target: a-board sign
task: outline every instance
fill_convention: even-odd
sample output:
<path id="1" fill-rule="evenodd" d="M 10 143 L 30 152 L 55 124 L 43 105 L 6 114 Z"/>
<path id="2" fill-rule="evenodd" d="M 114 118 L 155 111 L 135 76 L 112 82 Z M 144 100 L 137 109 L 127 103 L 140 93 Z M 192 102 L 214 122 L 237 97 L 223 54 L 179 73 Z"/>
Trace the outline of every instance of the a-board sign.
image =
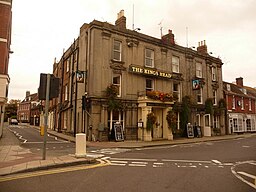
<path id="1" fill-rule="evenodd" d="M 201 129 L 200 126 L 197 126 L 197 137 L 202 137 Z"/>
<path id="2" fill-rule="evenodd" d="M 193 127 L 189 122 L 187 125 L 187 132 L 188 138 L 193 138 L 194 136 L 194 132 Z"/>
<path id="3" fill-rule="evenodd" d="M 119 123 L 115 123 L 114 126 L 115 136 L 115 140 L 118 141 L 124 141 L 123 129 L 121 124 Z"/>

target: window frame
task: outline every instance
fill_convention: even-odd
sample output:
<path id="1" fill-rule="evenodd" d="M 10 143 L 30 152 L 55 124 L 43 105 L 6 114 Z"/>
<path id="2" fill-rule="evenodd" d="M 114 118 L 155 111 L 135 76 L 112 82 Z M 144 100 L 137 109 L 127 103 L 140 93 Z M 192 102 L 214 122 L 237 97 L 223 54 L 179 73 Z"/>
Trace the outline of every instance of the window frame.
<path id="1" fill-rule="evenodd" d="M 200 62 L 196 62 L 196 77 L 201 78 L 203 77 L 202 70 L 202 63 Z"/>
<path id="2" fill-rule="evenodd" d="M 145 81 L 146 85 L 145 86 L 146 93 L 148 91 L 153 91 L 155 86 L 154 84 L 154 80 L 150 78 L 146 78 Z M 153 86 L 149 88 L 148 86 L 147 88 L 147 80 L 150 80 L 151 82 L 151 86 Z"/>
<path id="3" fill-rule="evenodd" d="M 213 90 L 213 105 L 215 105 L 216 107 L 217 103 L 217 90 Z"/>
<path id="4" fill-rule="evenodd" d="M 122 59 L 122 42 L 119 40 L 114 40 L 113 45 L 113 60 L 117 61 L 121 61 Z M 115 49 L 116 45 L 115 47 L 116 43 L 119 43 L 119 49 Z M 114 53 L 117 53 L 119 57 L 120 58 L 115 58 L 116 54 Z"/>
<path id="5" fill-rule="evenodd" d="M 215 70 L 217 70 L 215 66 L 212 66 L 212 81 L 217 81 L 217 71 Z"/>
<path id="6" fill-rule="evenodd" d="M 145 67 L 154 68 L 154 50 L 149 48 L 145 48 L 145 56 L 144 60 L 145 58 L 145 64 L 144 62 Z M 147 51 L 150 51 L 150 57 L 148 57 Z M 151 65 L 149 65 L 148 66 L 147 61 L 150 61 Z"/>
<path id="7" fill-rule="evenodd" d="M 173 86 L 173 93 L 177 93 L 178 99 L 178 101 L 181 101 L 181 87 L 180 83 L 175 83 L 174 81 Z M 178 90 L 176 90 L 178 91 L 174 90 L 175 85 L 177 85 Z"/>
<path id="8" fill-rule="evenodd" d="M 203 94 L 203 89 L 201 88 L 197 90 L 196 95 L 197 93 L 197 104 L 203 104 L 203 96 L 202 92 Z M 201 101 L 198 100 L 199 98 L 199 96 Z"/>
<path id="9" fill-rule="evenodd" d="M 112 84 L 117 87 L 118 87 L 118 93 L 117 97 L 121 97 L 121 89 L 122 91 L 121 87 L 122 85 L 121 81 L 122 83 L 122 78 L 120 74 L 113 74 L 112 79 Z M 114 78 L 119 78 L 119 84 L 118 84 L 114 82 Z"/>
<path id="10" fill-rule="evenodd" d="M 232 103 L 232 109 L 236 109 L 236 100 L 234 95 L 233 94 Z"/>
<path id="11" fill-rule="evenodd" d="M 179 69 L 180 65 L 180 58 L 177 56 L 172 56 L 172 72 L 177 73 L 181 72 L 180 71 Z M 176 63 L 174 59 L 176 58 L 178 62 Z M 174 67 L 175 66 L 177 67 Z M 176 69 L 178 70 L 175 70 Z"/>

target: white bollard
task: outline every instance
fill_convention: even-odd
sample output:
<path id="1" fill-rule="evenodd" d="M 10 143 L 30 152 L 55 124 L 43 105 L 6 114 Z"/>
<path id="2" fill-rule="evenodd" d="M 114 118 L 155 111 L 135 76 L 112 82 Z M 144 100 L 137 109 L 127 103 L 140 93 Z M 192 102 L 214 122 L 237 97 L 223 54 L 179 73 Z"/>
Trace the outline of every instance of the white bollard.
<path id="1" fill-rule="evenodd" d="M 76 134 L 76 151 L 75 156 L 78 157 L 86 157 L 86 134 L 82 133 L 78 133 L 80 134 Z"/>

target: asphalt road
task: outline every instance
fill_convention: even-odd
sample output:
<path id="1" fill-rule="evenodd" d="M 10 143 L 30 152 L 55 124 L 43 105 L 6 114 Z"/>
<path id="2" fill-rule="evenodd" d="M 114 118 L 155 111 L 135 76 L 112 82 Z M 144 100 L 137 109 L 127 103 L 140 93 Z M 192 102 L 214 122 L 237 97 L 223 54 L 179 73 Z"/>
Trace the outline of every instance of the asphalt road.
<path id="1" fill-rule="evenodd" d="M 8 181 L 0 182 L 0 191 L 38 191 L 64 191 L 109 191 L 113 192 L 118 191 L 167 191 L 178 192 L 182 191 L 189 192 L 197 192 L 201 191 L 210 192 L 222 191 L 229 192 L 251 192 L 256 191 L 256 187 L 254 183 L 256 176 L 256 137 L 216 142 L 210 142 L 171 146 L 149 148 L 130 150 L 119 150 L 113 149 L 114 153 L 110 153 L 110 148 L 106 154 L 106 150 L 101 149 L 94 152 L 105 155 L 101 159 L 102 163 L 96 166 L 73 167 L 18 175 L 19 177 L 14 177 Z"/>
<path id="2" fill-rule="evenodd" d="M 29 148 L 33 153 L 39 153 L 41 154 L 43 149 L 43 145 L 44 137 L 40 135 L 40 130 L 29 126 L 23 125 L 11 125 L 8 127 L 10 131 L 14 133 L 20 141 L 20 145 L 25 148 Z M 46 144 L 47 155 L 51 156 L 59 156 L 69 154 L 74 154 L 75 152 L 75 144 L 71 142 L 63 140 L 63 139 L 52 136 L 48 134 L 47 137 L 47 146 Z"/>

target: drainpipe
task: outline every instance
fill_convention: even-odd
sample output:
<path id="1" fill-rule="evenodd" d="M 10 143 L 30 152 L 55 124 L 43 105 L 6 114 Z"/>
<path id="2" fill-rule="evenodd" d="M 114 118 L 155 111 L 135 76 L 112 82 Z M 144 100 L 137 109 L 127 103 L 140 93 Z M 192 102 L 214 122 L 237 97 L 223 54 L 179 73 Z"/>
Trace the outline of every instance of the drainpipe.
<path id="1" fill-rule="evenodd" d="M 75 80 L 75 95 L 74 108 L 74 112 L 73 110 L 74 114 L 74 120 L 73 118 L 74 124 L 74 137 L 76 137 L 76 133 L 77 131 L 76 126 L 77 125 L 76 122 L 77 113 L 76 115 L 77 111 L 77 92 L 78 88 L 76 74 L 78 70 L 78 60 L 76 64 Z M 73 59 L 72 64 L 74 67 L 74 56 L 73 54 Z M 76 51 L 76 47 L 72 53 L 72 54 Z M 74 42 L 74 47 L 75 45 L 75 40 Z"/>

